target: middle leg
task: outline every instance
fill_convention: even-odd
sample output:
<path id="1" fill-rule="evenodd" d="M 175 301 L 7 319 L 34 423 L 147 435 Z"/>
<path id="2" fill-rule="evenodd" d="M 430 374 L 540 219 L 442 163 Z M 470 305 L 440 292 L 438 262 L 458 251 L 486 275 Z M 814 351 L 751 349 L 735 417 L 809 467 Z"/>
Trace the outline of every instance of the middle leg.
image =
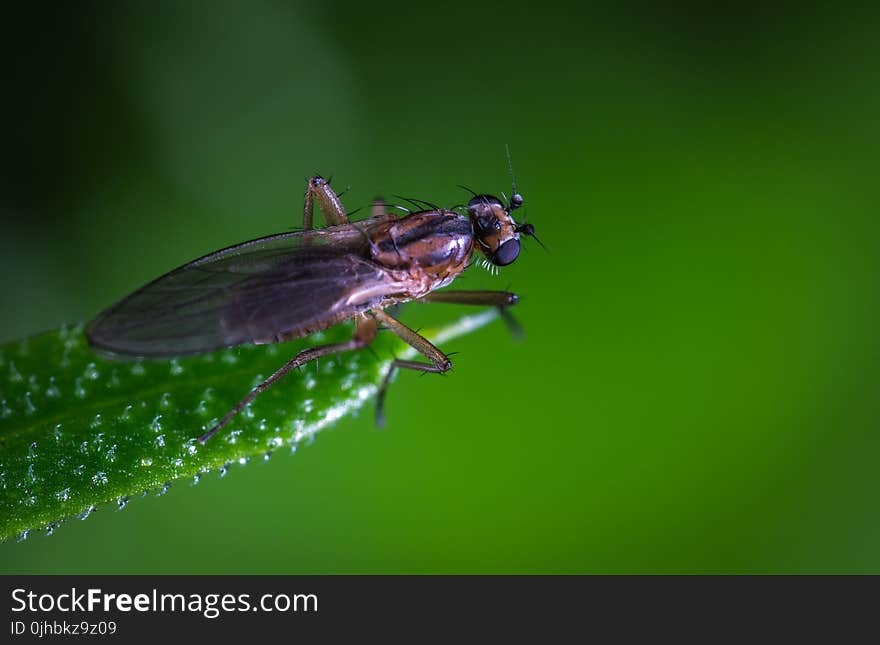
<path id="1" fill-rule="evenodd" d="M 384 399 L 391 379 L 398 368 L 410 369 L 423 372 L 434 373 L 443 373 L 449 370 L 452 364 L 449 358 L 425 338 L 382 310 L 372 310 L 372 315 L 380 323 L 391 330 L 399 337 L 430 360 L 430 364 L 418 361 L 394 359 L 382 382 L 377 395 L 376 412 L 376 425 L 380 427 L 385 426 L 384 409 Z"/>

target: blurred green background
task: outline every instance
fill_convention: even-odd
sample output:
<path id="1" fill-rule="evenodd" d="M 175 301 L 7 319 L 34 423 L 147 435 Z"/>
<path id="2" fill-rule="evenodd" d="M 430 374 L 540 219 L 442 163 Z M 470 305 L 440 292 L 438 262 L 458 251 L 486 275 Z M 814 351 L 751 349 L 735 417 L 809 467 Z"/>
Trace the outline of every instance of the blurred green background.
<path id="1" fill-rule="evenodd" d="M 7 62 L 0 242 L 1 342 L 87 318 L 160 273 L 213 249 L 298 225 L 305 177 L 315 172 L 332 176 L 349 209 L 368 204 L 374 194 L 403 194 L 451 205 L 467 199 L 456 183 L 494 194 L 510 190 L 503 144 L 510 143 L 525 214 L 551 252 L 532 245 L 497 278 L 473 267 L 457 288 L 511 288 L 523 296 L 516 312 L 529 333 L 525 342 L 515 342 L 500 323 L 448 344 L 457 368 L 447 379 L 402 374 L 389 395 L 389 428 L 377 432 L 370 413 L 343 420 L 296 454 L 174 487 L 166 497 L 135 500 L 122 513 L 104 509 L 85 522 L 69 521 L 54 536 L 0 545 L 0 572 L 50 573 L 639 572 L 880 572 L 877 292 L 878 12 L 740 3 L 726 9 L 687 4 L 451 5 L 429 9 L 408 2 L 291 4 L 260 0 L 246 3 L 79 3 L 66 9 L 22 9 L 6 23 Z M 461 309 L 411 304 L 401 316 L 415 327 L 453 318 Z"/>

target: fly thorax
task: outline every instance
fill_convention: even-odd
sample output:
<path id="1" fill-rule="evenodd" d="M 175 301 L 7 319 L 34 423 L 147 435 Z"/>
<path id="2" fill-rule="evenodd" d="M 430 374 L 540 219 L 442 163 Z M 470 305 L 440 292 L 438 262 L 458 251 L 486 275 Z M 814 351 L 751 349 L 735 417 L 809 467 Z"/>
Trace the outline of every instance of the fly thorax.
<path id="1" fill-rule="evenodd" d="M 374 238 L 373 256 L 376 261 L 388 267 L 399 268 L 418 267 L 435 280 L 449 280 L 463 270 L 471 254 L 473 242 L 473 231 L 469 219 L 449 211 L 428 211 L 414 214 L 396 222 L 381 235 Z"/>

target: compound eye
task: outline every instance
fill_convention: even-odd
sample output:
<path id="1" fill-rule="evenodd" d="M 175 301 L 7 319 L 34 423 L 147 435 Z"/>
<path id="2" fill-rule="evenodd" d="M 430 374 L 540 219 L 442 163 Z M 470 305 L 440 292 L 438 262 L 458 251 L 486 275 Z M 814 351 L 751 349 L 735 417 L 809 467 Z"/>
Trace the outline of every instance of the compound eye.
<path id="1" fill-rule="evenodd" d="M 519 241 L 515 239 L 510 239 L 501 245 L 492 256 L 491 261 L 497 266 L 505 266 L 510 264 L 517 259 L 520 249 Z"/>
<path id="2" fill-rule="evenodd" d="M 491 195 L 483 195 L 477 195 L 470 200 L 468 204 L 468 210 L 472 210 L 477 207 L 504 207 L 498 198 Z"/>

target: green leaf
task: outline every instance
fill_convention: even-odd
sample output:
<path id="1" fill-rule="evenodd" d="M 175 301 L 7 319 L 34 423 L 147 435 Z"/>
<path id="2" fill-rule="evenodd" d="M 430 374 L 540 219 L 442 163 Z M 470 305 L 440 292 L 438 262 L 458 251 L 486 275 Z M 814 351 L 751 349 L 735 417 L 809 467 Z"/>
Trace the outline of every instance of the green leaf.
<path id="1" fill-rule="evenodd" d="M 60 521 L 76 516 L 85 517 L 101 503 L 125 504 L 129 497 L 151 490 L 164 491 L 173 480 L 198 477 L 209 471 L 254 458 L 264 459 L 281 446 L 294 446 L 345 415 L 358 409 L 375 394 L 393 353 L 410 356 L 415 353 L 398 341 L 378 359 L 371 351 L 350 352 L 304 367 L 264 393 L 203 447 L 196 439 L 259 382 L 304 347 L 350 338 L 351 326 L 343 325 L 305 339 L 277 345 L 241 347 L 189 358 L 162 361 L 116 362 L 102 358 L 89 349 L 80 324 L 0 347 L 0 536 L 25 538 L 30 530 L 44 529 L 51 533 Z M 498 315 L 488 310 L 424 334 L 438 344 L 481 327 Z"/>

